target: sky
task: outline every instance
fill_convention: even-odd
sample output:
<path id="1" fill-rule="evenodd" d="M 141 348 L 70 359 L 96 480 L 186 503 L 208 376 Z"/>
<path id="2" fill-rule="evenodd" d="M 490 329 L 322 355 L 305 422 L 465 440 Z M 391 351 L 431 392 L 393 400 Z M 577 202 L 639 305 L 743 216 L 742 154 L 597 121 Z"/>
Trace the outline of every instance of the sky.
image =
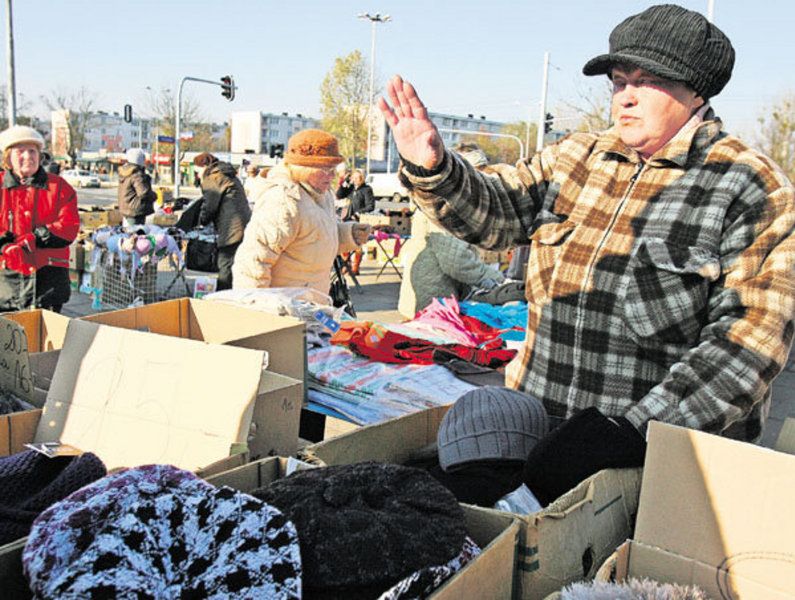
<path id="1" fill-rule="evenodd" d="M 239 89 L 232 104 L 222 98 L 218 87 L 188 82 L 184 93 L 197 101 L 204 119 L 225 122 L 233 109 L 319 116 L 319 86 L 336 59 L 358 48 L 370 63 L 371 23 L 356 18 L 363 12 L 390 14 L 391 22 L 377 26 L 375 59 L 377 77 L 382 83 L 395 72 L 412 82 L 430 111 L 469 114 L 500 121 L 538 118 L 544 51 L 551 53 L 547 109 L 557 115 L 571 114 L 570 104 L 585 106 L 584 98 L 603 94 L 605 77 L 585 77 L 580 71 L 587 60 L 608 50 L 608 34 L 621 20 L 655 3 L 641 0 L 454 0 L 411 0 L 374 2 L 366 0 L 189 0 L 13 0 L 17 92 L 31 103 L 32 112 L 41 116 L 47 113 L 40 98 L 56 89 L 75 90 L 83 85 L 96 94 L 96 108 L 112 112 L 131 104 L 138 115 L 151 116 L 151 93 L 145 88 L 176 90 L 183 75 L 214 80 L 231 73 Z M 791 0 L 714 0 L 715 23 L 729 36 L 738 54 L 731 82 L 712 103 L 729 131 L 752 137 L 759 116 L 786 93 L 795 93 L 795 3 Z M 683 6 L 706 13 L 708 0 L 681 0 Z M 5 39 L 0 54 L 6 65 Z M 3 2 L 3 29 L 7 18 Z"/>

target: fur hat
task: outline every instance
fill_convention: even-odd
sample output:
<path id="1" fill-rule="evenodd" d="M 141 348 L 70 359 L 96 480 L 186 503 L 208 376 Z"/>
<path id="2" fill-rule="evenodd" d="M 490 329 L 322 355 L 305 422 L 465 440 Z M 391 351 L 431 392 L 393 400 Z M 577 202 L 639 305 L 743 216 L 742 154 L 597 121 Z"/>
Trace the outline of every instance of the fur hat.
<path id="1" fill-rule="evenodd" d="M 471 390 L 460 397 L 442 419 L 437 436 L 440 466 L 446 471 L 468 463 L 483 461 L 525 461 L 530 451 L 540 439 L 546 435 L 549 426 L 547 414 L 541 402 L 532 396 L 503 387 L 486 386 Z"/>
<path id="2" fill-rule="evenodd" d="M 316 129 L 306 129 L 295 134 L 289 139 L 287 151 L 283 163 L 300 166 L 327 168 L 334 167 L 345 160 L 340 156 L 336 137 L 324 131 Z"/>
<path id="3" fill-rule="evenodd" d="M 641 13 L 631 16 L 614 28 L 609 38 L 609 53 L 598 56 L 590 60 L 583 68 L 584 75 L 609 74 L 614 64 L 623 63 L 635 66 L 663 78 L 684 83 L 706 100 L 718 94 L 730 79 L 735 59 L 735 51 L 728 37 L 716 26 L 699 13 L 673 4 L 651 6 Z"/>
<path id="4" fill-rule="evenodd" d="M 193 161 L 193 165 L 200 167 L 206 167 L 217 162 L 218 162 L 218 158 L 208 152 L 203 152 L 195 157 Z"/>
<path id="5" fill-rule="evenodd" d="M 26 143 L 32 143 L 37 145 L 40 152 L 43 150 L 45 143 L 43 136 L 37 131 L 31 127 L 22 125 L 14 125 L 0 132 L 0 150 L 3 151 L 15 145 Z"/>
<path id="6" fill-rule="evenodd" d="M 330 597 L 360 598 L 366 588 L 373 598 L 394 583 L 423 567 L 444 564 L 461 552 L 466 534 L 462 510 L 453 495 L 425 471 L 399 465 L 365 462 L 300 471 L 256 491 L 253 495 L 278 508 L 296 525 L 299 535 L 306 593 L 326 593 Z"/>
<path id="7" fill-rule="evenodd" d="M 143 150 L 139 148 L 129 148 L 126 153 L 126 159 L 128 163 L 135 164 L 139 166 L 144 166 L 145 162 L 145 154 Z"/>
<path id="8" fill-rule="evenodd" d="M 35 522 L 22 555 L 24 569 L 34 596 L 42 598 L 137 597 L 169 598 L 174 597 L 295 598 L 301 595 L 301 561 L 295 528 L 279 511 L 252 497 L 227 488 L 216 488 L 189 472 L 162 465 L 150 465 L 116 473 L 81 489 L 43 513 Z"/>
<path id="9" fill-rule="evenodd" d="M 86 453 L 76 457 L 60 457 L 50 458 L 33 450 L 29 450 L 0 459 L 0 546 L 27 535 L 35 519 L 41 512 L 80 488 L 106 475 L 105 466 L 97 456 L 91 453 Z"/>

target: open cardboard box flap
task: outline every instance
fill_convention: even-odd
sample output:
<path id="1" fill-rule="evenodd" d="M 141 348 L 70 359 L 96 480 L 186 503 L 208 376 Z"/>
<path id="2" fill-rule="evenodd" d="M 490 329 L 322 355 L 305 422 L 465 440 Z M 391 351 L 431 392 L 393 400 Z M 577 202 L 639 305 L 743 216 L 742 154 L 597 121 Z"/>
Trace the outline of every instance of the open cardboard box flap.
<path id="1" fill-rule="evenodd" d="M 795 456 L 705 433 L 652 421 L 649 426 L 648 441 L 637 523 L 628 558 L 628 575 L 653 577 L 681 583 L 697 583 L 713 598 L 795 597 L 795 512 L 792 507 L 795 494 Z M 758 596 L 760 588 L 766 590 L 766 596 Z"/>
<path id="2" fill-rule="evenodd" d="M 168 463 L 193 471 L 228 456 L 232 445 L 246 442 L 265 357 L 265 352 L 145 333 L 74 320 L 69 325 L 35 438 L 36 442 L 61 442 L 98 455 L 109 469 L 153 463 Z"/>

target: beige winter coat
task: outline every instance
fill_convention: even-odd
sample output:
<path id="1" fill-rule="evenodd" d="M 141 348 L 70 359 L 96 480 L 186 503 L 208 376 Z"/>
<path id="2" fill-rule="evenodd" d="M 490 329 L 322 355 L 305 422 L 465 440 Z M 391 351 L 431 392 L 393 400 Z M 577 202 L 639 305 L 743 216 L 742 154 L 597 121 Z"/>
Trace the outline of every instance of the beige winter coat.
<path id="1" fill-rule="evenodd" d="M 357 248 L 351 233 L 352 223 L 339 223 L 334 210 L 334 195 L 329 190 L 316 200 L 298 184 L 292 181 L 285 166 L 273 168 L 265 182 L 268 186 L 260 197 L 236 255 L 233 270 L 233 288 L 311 287 L 325 294 L 329 292 L 332 263 L 336 255 Z"/>

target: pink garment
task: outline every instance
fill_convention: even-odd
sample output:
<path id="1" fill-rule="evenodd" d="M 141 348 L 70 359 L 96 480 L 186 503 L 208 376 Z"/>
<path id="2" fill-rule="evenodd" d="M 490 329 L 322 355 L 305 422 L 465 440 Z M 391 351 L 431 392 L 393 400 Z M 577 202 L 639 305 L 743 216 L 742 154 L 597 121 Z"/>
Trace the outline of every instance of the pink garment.
<path id="1" fill-rule="evenodd" d="M 399 234 L 391 233 L 387 233 L 381 230 L 377 229 L 374 230 L 372 235 L 378 242 L 382 242 L 391 239 L 395 239 L 394 247 L 394 251 L 393 258 L 397 258 L 401 249 L 402 245 L 402 238 Z"/>
<path id="2" fill-rule="evenodd" d="M 413 319 L 403 324 L 404 327 L 437 334 L 461 344 L 472 347 L 476 347 L 486 340 L 481 339 L 469 330 L 461 318 L 459 305 L 455 297 L 444 298 L 444 304 L 436 298 L 425 308 L 417 313 Z"/>

